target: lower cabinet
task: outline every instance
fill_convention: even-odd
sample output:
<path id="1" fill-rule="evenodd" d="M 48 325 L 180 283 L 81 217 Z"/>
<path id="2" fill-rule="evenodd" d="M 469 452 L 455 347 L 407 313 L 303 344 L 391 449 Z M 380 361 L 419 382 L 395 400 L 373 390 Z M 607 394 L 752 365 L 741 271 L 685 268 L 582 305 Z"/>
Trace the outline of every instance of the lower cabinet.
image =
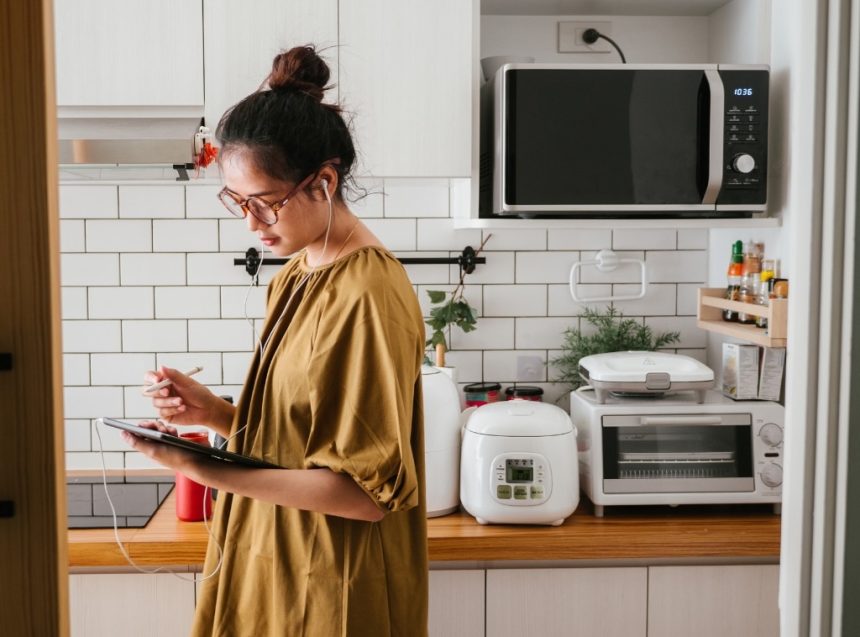
<path id="1" fill-rule="evenodd" d="M 70 637 L 143 637 L 187 635 L 190 631 L 194 610 L 195 594 L 193 581 L 186 582 L 169 574 L 149 574 L 70 574 Z M 193 573 L 185 573 L 184 577 L 192 577 Z"/>
<path id="2" fill-rule="evenodd" d="M 485 585 L 485 570 L 431 570 L 429 574 L 429 637 L 479 637 L 485 635 L 484 619 L 485 615 L 484 599 Z"/>
<path id="3" fill-rule="evenodd" d="M 726 637 L 779 637 L 778 586 L 778 565 L 734 565 L 730 566 L 682 566 L 650 567 L 648 578 L 648 637 Z"/>
<path id="4" fill-rule="evenodd" d="M 648 569 L 644 567 L 618 568 L 603 568 L 499 569 L 487 571 L 486 582 L 487 623 L 486 635 L 494 637 L 522 637 L 526 635 L 540 635 L 544 637 L 578 635 L 598 635 L 602 637 L 646 637 L 648 597 Z"/>

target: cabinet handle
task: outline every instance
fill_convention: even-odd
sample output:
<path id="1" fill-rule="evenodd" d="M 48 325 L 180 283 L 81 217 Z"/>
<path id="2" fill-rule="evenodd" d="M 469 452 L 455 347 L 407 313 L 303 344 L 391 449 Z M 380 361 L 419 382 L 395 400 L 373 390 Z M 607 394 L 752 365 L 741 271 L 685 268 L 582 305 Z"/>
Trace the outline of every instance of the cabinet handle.
<path id="1" fill-rule="evenodd" d="M 0 371 L 11 371 L 13 367 L 12 360 L 12 353 L 0 353 Z"/>

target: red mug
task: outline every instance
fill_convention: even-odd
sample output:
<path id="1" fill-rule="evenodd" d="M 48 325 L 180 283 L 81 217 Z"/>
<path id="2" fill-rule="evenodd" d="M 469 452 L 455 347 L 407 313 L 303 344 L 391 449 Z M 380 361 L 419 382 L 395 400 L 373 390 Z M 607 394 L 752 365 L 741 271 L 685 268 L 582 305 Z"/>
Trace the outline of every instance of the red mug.
<path id="1" fill-rule="evenodd" d="M 176 501 L 176 514 L 179 519 L 185 521 L 200 521 L 205 518 L 210 519 L 212 515 L 212 494 L 211 490 L 185 476 L 179 472 L 175 473 Z M 179 437 L 192 442 L 206 446 L 210 446 L 207 431 L 180 433 Z"/>

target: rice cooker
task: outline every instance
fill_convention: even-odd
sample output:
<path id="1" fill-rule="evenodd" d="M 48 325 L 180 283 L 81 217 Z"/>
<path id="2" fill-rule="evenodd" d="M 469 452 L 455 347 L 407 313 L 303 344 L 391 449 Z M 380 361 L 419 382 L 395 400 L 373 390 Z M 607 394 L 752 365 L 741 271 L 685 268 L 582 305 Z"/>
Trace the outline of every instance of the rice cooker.
<path id="1" fill-rule="evenodd" d="M 560 525 L 575 509 L 579 500 L 578 464 L 575 429 L 568 414 L 552 404 L 516 399 L 511 401 L 485 404 L 471 409 L 464 426 L 460 470 L 460 498 L 464 507 L 479 523 L 532 524 Z"/>
<path id="2" fill-rule="evenodd" d="M 456 511 L 459 507 L 459 465 L 461 436 L 459 392 L 453 380 L 445 373 L 436 367 L 425 365 L 421 369 L 423 392 L 425 454 L 425 474 L 427 509 L 427 517 L 437 517 Z"/>

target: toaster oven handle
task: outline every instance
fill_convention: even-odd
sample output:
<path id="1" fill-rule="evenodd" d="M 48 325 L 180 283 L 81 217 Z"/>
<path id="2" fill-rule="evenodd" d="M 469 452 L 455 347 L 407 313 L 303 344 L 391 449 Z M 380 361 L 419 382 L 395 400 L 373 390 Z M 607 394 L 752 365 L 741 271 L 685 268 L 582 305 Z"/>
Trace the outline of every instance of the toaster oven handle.
<path id="1" fill-rule="evenodd" d="M 701 204 L 715 205 L 722 187 L 723 175 L 723 155 L 725 116 L 725 103 L 724 86 L 718 71 L 714 69 L 705 69 L 704 74 L 709 87 L 710 101 L 708 162 L 708 181 Z"/>
<path id="2" fill-rule="evenodd" d="M 686 415 L 682 416 L 644 416 L 640 418 L 640 425 L 645 426 L 685 425 L 719 425 L 723 424 L 723 420 L 719 415 L 711 416 L 706 415 L 698 416 Z"/>

